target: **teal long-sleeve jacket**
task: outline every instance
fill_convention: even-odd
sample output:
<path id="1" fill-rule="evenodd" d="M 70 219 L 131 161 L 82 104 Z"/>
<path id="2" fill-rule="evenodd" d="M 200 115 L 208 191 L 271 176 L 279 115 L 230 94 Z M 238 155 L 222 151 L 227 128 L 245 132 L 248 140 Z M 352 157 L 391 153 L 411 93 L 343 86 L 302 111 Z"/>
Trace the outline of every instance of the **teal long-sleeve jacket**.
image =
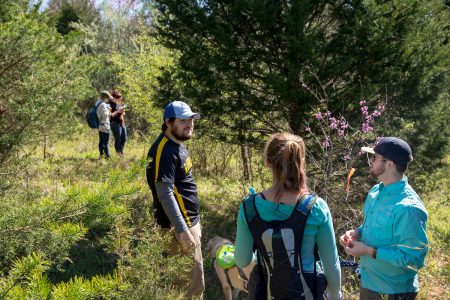
<path id="1" fill-rule="evenodd" d="M 402 180 L 385 186 L 381 183 L 376 185 L 370 190 L 364 205 L 364 223 L 358 228 L 362 243 L 372 247 L 377 247 L 376 259 L 366 255 L 361 257 L 361 282 L 363 287 L 377 292 L 391 294 L 414 292 L 419 290 L 417 271 L 424 266 L 424 260 L 428 250 L 428 240 L 426 234 L 427 212 L 420 198 L 409 184 L 406 175 Z"/>
<path id="2" fill-rule="evenodd" d="M 342 298 L 340 286 L 341 276 L 341 270 L 336 245 L 331 214 L 327 205 L 323 199 L 318 198 L 307 220 L 302 245 L 301 254 L 304 272 L 312 273 L 314 269 L 314 245 L 316 241 L 324 272 L 328 282 L 328 297 L 333 300 Z M 242 203 L 238 214 L 235 256 L 236 263 L 240 267 L 245 267 L 250 263 L 253 257 L 253 246 L 254 240 L 245 218 Z M 280 220 L 285 220 L 290 216 L 295 206 L 283 204 L 278 205 L 272 202 L 262 199 L 258 194 L 255 199 L 257 210 L 262 219 L 267 221 Z"/>

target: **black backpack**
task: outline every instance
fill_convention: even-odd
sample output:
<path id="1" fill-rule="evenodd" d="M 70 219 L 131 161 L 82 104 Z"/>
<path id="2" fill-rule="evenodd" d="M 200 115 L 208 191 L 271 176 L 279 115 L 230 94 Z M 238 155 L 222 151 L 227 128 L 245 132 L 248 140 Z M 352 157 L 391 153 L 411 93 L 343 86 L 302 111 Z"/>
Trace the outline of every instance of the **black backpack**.
<path id="1" fill-rule="evenodd" d="M 296 300 L 323 299 L 323 293 L 326 288 L 326 280 L 322 273 L 317 279 L 316 271 L 317 247 L 315 247 L 314 268 L 314 273 L 311 274 L 303 272 L 301 253 L 302 242 L 307 219 L 317 199 L 316 195 L 312 194 L 299 199 L 291 215 L 288 219 L 281 221 L 264 221 L 260 216 L 256 208 L 255 201 L 255 195 L 253 194 L 243 200 L 244 212 L 248 226 L 254 238 L 254 248 L 257 249 L 258 266 L 258 270 L 255 275 L 259 277 L 257 286 L 255 288 L 254 299 Z"/>
<path id="2" fill-rule="evenodd" d="M 87 112 L 85 117 L 89 127 L 95 129 L 99 127 L 99 120 L 97 116 L 97 110 L 98 106 L 103 102 L 99 102 L 99 103 L 95 105 Z"/>

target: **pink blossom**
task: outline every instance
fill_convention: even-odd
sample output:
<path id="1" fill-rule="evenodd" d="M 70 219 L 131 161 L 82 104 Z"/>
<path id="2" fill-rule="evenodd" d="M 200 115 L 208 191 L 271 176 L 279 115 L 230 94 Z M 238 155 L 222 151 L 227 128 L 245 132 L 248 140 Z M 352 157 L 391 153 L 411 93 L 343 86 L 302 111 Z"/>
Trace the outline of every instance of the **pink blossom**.
<path id="1" fill-rule="evenodd" d="M 310 127 L 306 127 L 305 130 L 306 131 L 310 133 L 312 132 L 311 128 Z"/>
<path id="2" fill-rule="evenodd" d="M 366 101 L 365 100 L 361 100 L 359 103 L 361 107 L 362 106 L 366 104 Z"/>
<path id="3" fill-rule="evenodd" d="M 361 110 L 364 115 L 367 115 L 368 113 L 368 107 L 367 106 L 363 106 L 362 105 Z"/>
<path id="4" fill-rule="evenodd" d="M 322 145 L 325 149 L 326 148 L 330 146 L 331 146 L 331 142 L 330 141 L 327 137 L 322 143 Z"/>
<path id="5" fill-rule="evenodd" d="M 350 160 L 351 159 L 350 155 L 345 155 L 342 159 L 345 161 Z"/>
<path id="6" fill-rule="evenodd" d="M 367 133 L 371 131 L 373 131 L 373 127 L 372 127 L 367 123 L 363 123 L 362 128 L 363 133 Z"/>
<path id="7" fill-rule="evenodd" d="M 332 129 L 336 129 L 338 126 L 338 124 L 336 118 L 332 117 L 330 119 L 331 123 L 330 126 Z"/>
<path id="8" fill-rule="evenodd" d="M 371 115 L 366 115 L 365 118 L 366 123 L 371 123 L 374 119 L 375 118 Z"/>
<path id="9" fill-rule="evenodd" d="M 373 117 L 377 117 L 381 115 L 381 112 L 377 110 L 375 110 L 372 114 Z"/>
<path id="10" fill-rule="evenodd" d="M 315 115 L 315 116 L 317 120 L 319 120 L 323 119 L 322 115 L 320 112 Z"/>
<path id="11" fill-rule="evenodd" d="M 342 137 L 343 135 L 344 137 L 344 130 L 338 129 L 338 136 Z"/>
<path id="12" fill-rule="evenodd" d="M 329 117 L 330 115 L 331 117 L 331 112 L 329 111 L 328 111 L 324 114 Z"/>
<path id="13" fill-rule="evenodd" d="M 379 103 L 377 107 L 380 112 L 381 113 L 385 111 L 385 105 L 383 103 Z"/>
<path id="14" fill-rule="evenodd" d="M 349 125 L 348 124 L 346 120 L 342 117 L 341 118 L 340 123 L 340 127 L 341 129 L 345 129 L 348 128 Z"/>

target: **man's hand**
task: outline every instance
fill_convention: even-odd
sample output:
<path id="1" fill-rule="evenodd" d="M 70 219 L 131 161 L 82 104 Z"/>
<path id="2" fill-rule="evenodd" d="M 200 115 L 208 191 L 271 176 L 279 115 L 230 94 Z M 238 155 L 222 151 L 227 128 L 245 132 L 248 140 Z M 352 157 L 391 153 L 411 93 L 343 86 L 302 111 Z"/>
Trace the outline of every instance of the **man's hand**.
<path id="1" fill-rule="evenodd" d="M 344 247 L 345 252 L 350 255 L 358 257 L 367 255 L 371 256 L 374 250 L 375 249 L 361 242 L 355 241 L 353 240 L 348 242 L 347 246 Z"/>
<path id="2" fill-rule="evenodd" d="M 176 236 L 177 239 L 183 250 L 187 251 L 195 247 L 196 246 L 195 241 L 193 236 L 189 230 L 188 230 L 181 233 L 177 233 Z"/>
<path id="3" fill-rule="evenodd" d="M 359 238 L 359 234 L 357 230 L 350 230 L 345 232 L 345 234 L 340 236 L 339 241 L 339 242 L 344 248 L 347 247 L 348 247 L 350 241 L 357 241 Z"/>

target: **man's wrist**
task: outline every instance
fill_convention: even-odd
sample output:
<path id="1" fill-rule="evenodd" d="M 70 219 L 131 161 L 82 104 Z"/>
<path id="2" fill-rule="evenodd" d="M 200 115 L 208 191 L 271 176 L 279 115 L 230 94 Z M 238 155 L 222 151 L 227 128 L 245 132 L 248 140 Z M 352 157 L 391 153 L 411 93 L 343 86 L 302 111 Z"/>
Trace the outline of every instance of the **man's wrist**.
<path id="1" fill-rule="evenodd" d="M 376 247 L 372 247 L 368 246 L 366 253 L 366 255 L 372 257 L 370 258 L 376 259 L 377 252 L 378 248 Z"/>

